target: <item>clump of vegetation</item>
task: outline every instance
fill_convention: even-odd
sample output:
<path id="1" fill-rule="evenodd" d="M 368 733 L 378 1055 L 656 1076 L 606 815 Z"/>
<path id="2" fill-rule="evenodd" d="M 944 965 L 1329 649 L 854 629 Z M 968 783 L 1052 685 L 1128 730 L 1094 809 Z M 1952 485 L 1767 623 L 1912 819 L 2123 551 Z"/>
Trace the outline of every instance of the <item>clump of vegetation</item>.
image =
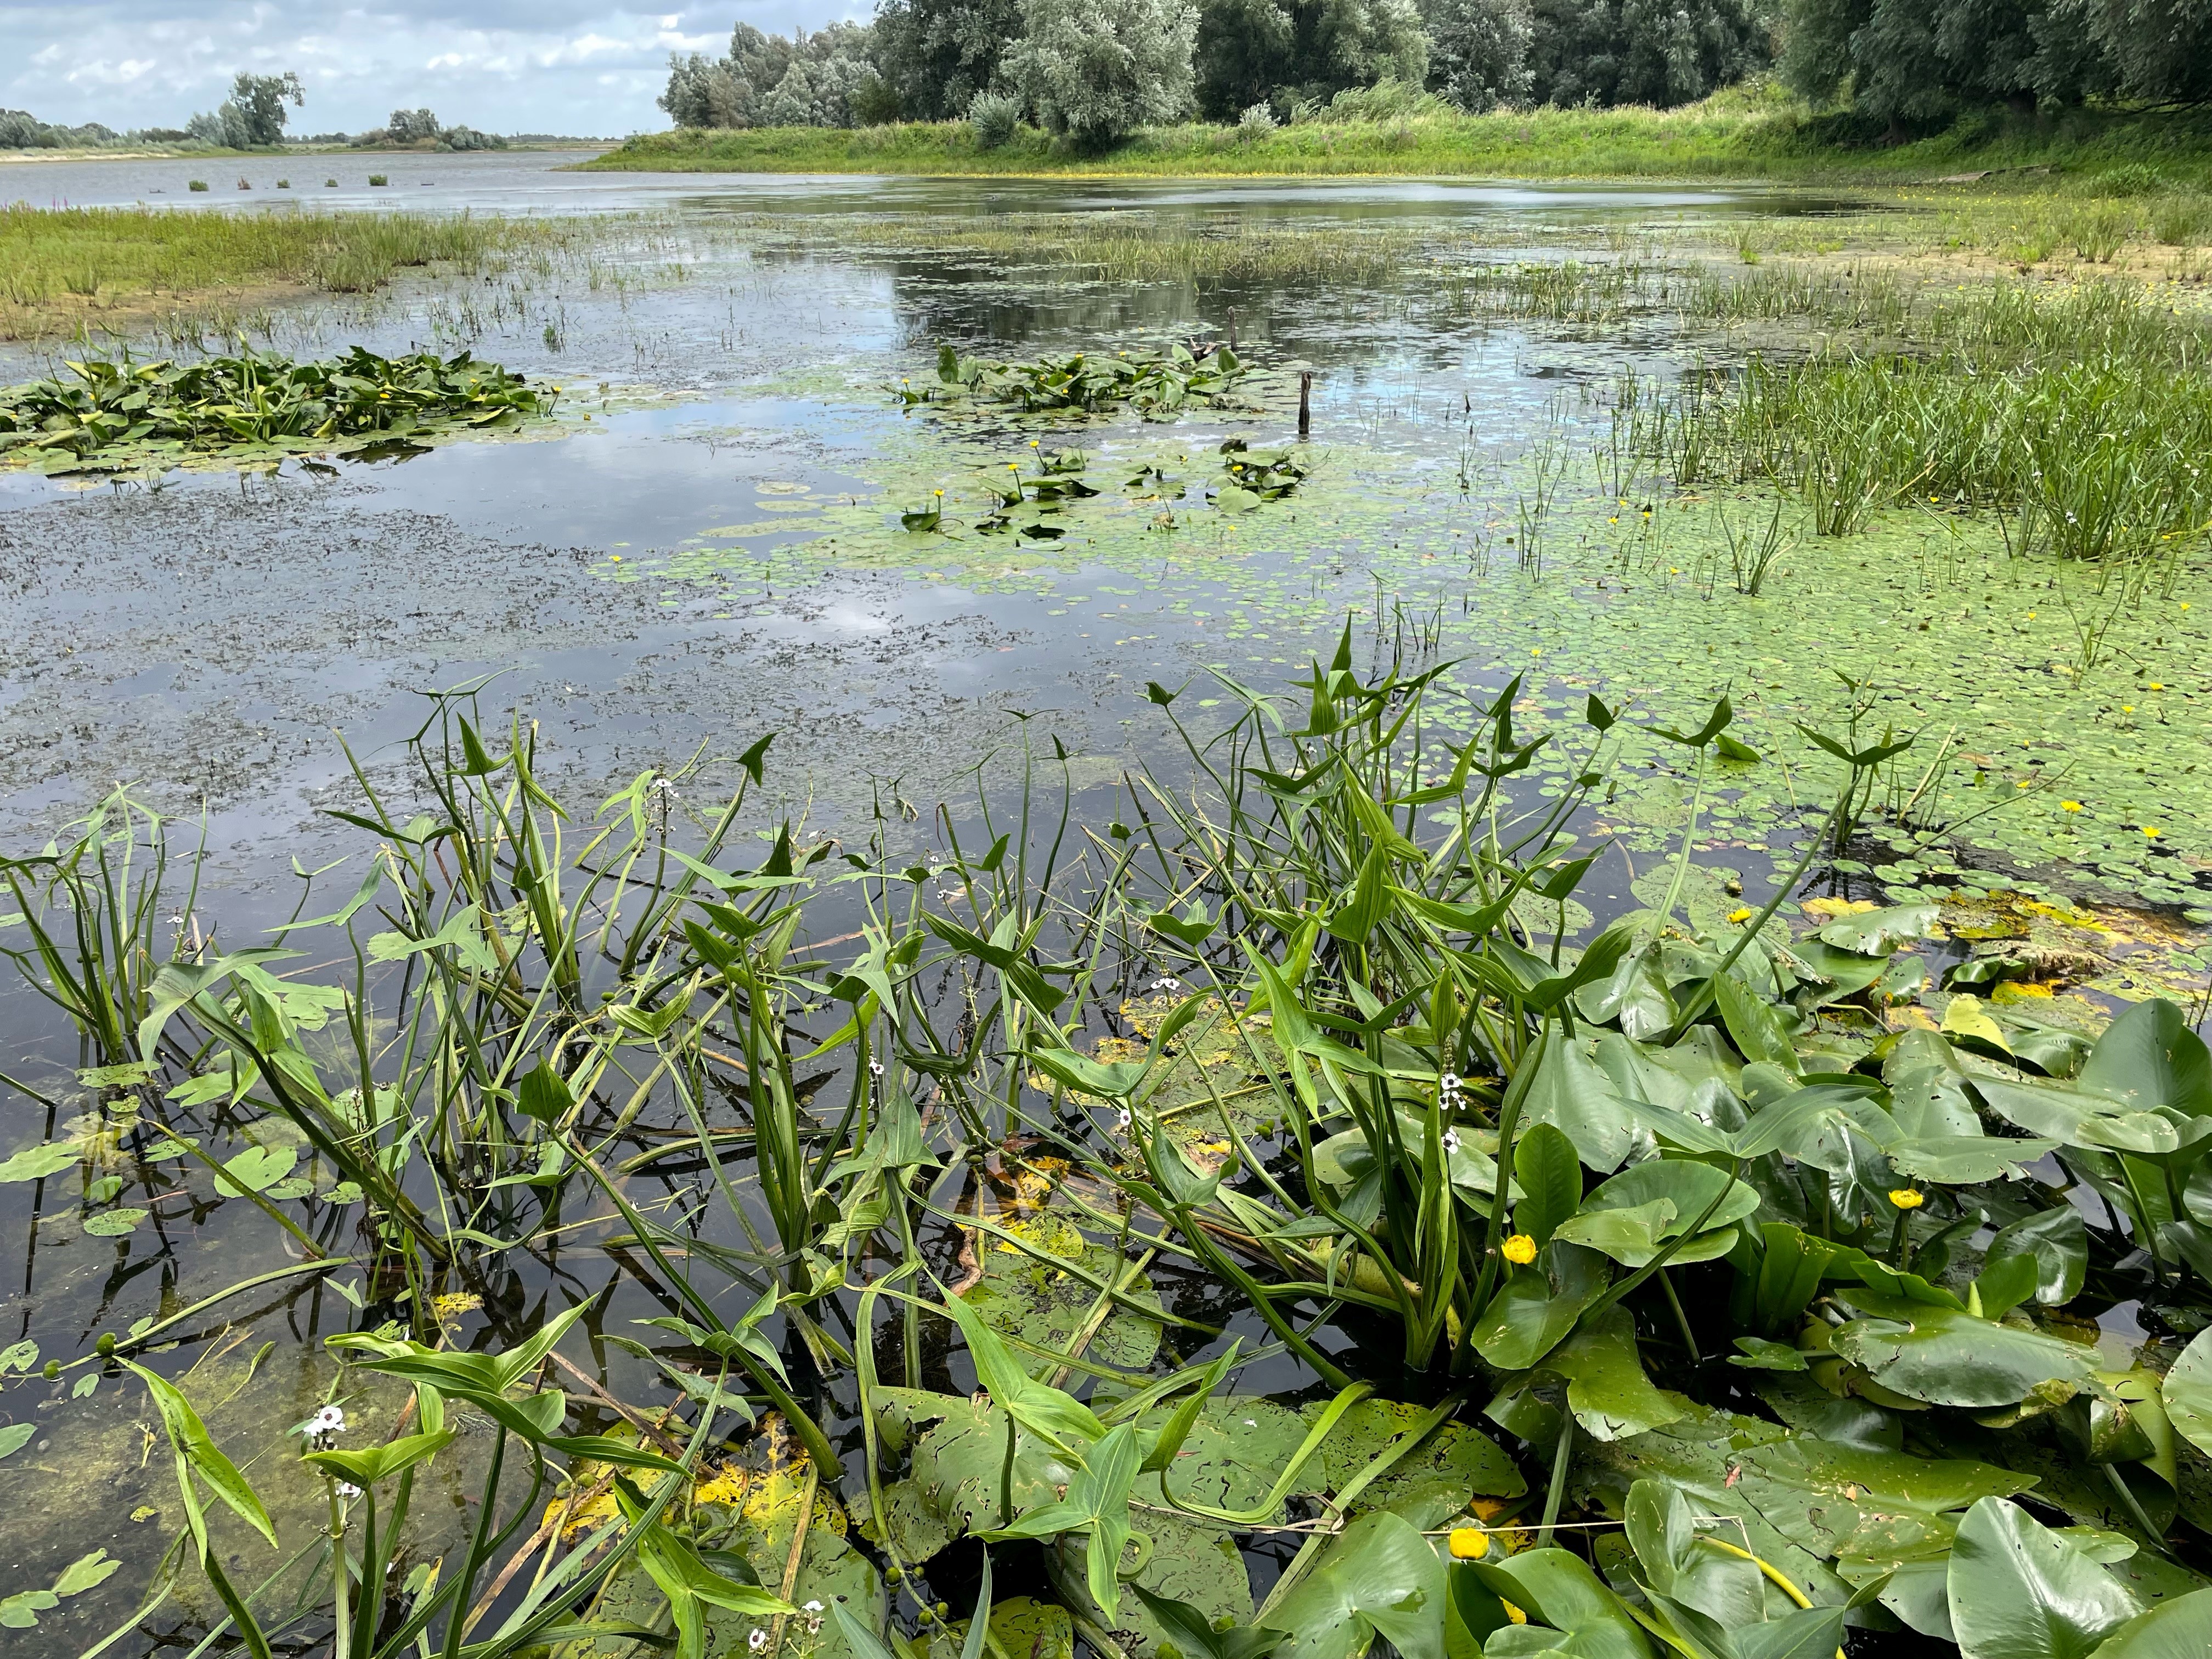
<path id="1" fill-rule="evenodd" d="M 132 208 L 45 210 L 19 204 L 0 208 L 0 337 L 29 337 L 81 321 L 87 301 L 107 308 L 181 307 L 222 291 L 256 284 L 294 284 L 329 293 L 373 290 L 402 269 L 448 262 L 471 271 L 501 252 L 551 240 L 568 234 L 558 226 L 524 220 L 398 213 L 234 214 Z"/>
<path id="2" fill-rule="evenodd" d="M 123 1372 L 151 1394 L 184 1491 L 182 1550 L 246 1649 L 520 1656 L 554 1641 L 673 1632 L 678 1652 L 754 1653 L 828 1632 L 862 1659 L 943 1624 L 935 1564 L 1019 1561 L 1025 1597 L 999 1605 L 984 1572 L 971 1632 L 1004 1618 L 1115 1646 L 1355 1659 L 1382 1629 L 1403 1654 L 1831 1654 L 1851 1627 L 1909 1630 L 1984 1659 L 2197 1653 L 2212 1636 L 2198 1488 L 2212 1442 L 2212 1255 L 2203 1248 L 2212 1056 L 2171 1003 L 2140 1003 L 2097 1036 L 1972 993 L 1986 981 L 1935 947 L 1942 907 L 1816 902 L 1802 933 L 1784 921 L 1810 873 L 1881 801 L 1867 783 L 1912 742 L 1815 734 L 1827 801 L 1776 826 L 1799 850 L 1733 914 L 1686 920 L 1693 825 L 1660 902 L 1593 932 L 1571 907 L 1602 849 L 1577 848 L 1571 827 L 1613 769 L 1627 713 L 1592 698 L 1577 728 L 1528 731 L 1520 683 L 1463 690 L 1447 665 L 1355 667 L 1350 635 L 1286 696 L 1222 680 L 1227 728 L 1190 733 L 1152 688 L 1198 768 L 1190 789 L 1146 775 L 1090 830 L 1031 804 L 921 860 L 771 825 L 750 862 L 736 832 L 770 745 L 755 743 L 725 804 L 695 813 L 673 779 L 645 773 L 588 820 L 555 808 L 526 725 L 489 742 L 467 699 L 440 697 L 404 802 L 364 779 L 356 823 L 378 846 L 343 906 L 239 947 L 162 919 L 179 903 L 163 825 L 120 797 L 43 854 L 0 866 L 20 912 L 9 953 L 84 1040 L 97 1109 L 0 1165 L 125 1238 L 162 1203 L 252 1206 L 362 1311 L 298 1455 L 222 1447 L 149 1354 L 223 1297 L 97 1340 L 48 1374 Z M 594 1334 L 667 1381 L 658 1404 L 618 1400 L 571 1358 L 588 1398 L 548 1386 L 544 1367 L 600 1294 L 465 1347 L 440 1326 L 441 1287 L 556 1233 L 569 1261 L 598 1249 L 666 1311 Z M 477 1510 L 437 1572 L 400 1575 L 428 1469 L 474 1456 Z M 319 1494 L 312 1529 L 283 1539 L 257 1491 L 294 1480 Z M 413 1397 L 380 1444 L 348 1407 L 381 1382 Z M 1516 797 L 1514 781 L 1547 744 L 1576 750 L 1571 782 Z M 1725 701 L 1696 730 L 1659 732 L 1705 770 L 1732 720 Z M 1286 1403 L 1231 1382 L 1253 1364 L 1316 1382 Z M 1296 1540 L 1256 1600 L 1241 1546 Z M 244 1516 L 263 1542 L 212 1540 L 202 1492 Z M 308 1594 L 238 1561 L 300 1548 Z M 2096 1346 L 2094 1318 L 2124 1302 L 2148 1335 Z M 281 970 L 302 953 L 351 964 L 336 982 Z"/>
<path id="3" fill-rule="evenodd" d="M 902 388 L 898 395 L 908 405 L 957 399 L 1015 404 L 1024 413 L 1100 414 L 1127 406 L 1151 419 L 1170 418 L 1188 404 L 1216 402 L 1232 390 L 1245 372 L 1237 353 L 1224 346 L 1200 357 L 1180 343 L 1164 352 L 1079 353 L 1066 357 L 1007 362 L 963 356 L 948 342 L 939 348 L 939 386 L 926 389 Z"/>
<path id="4" fill-rule="evenodd" d="M 186 363 L 88 360 L 70 362 L 70 379 L 33 380 L 0 391 L 0 461 L 38 465 L 49 472 L 251 446 L 339 447 L 379 438 L 514 425 L 528 416 L 550 412 L 553 398 L 496 364 L 477 362 L 466 351 L 447 359 L 428 351 L 390 359 L 356 346 L 343 359 L 302 362 L 247 349 Z"/>
<path id="5" fill-rule="evenodd" d="M 1013 213 L 975 219 L 921 215 L 817 216 L 796 227 L 791 216 L 763 216 L 748 225 L 769 246 L 809 247 L 827 245 L 842 252 L 927 253 L 971 258 L 996 274 L 1018 274 L 1033 266 L 1057 267 L 1079 278 L 1105 281 L 1176 281 L 1207 283 L 1297 280 L 1380 281 L 1401 272 L 1436 242 L 1434 236 L 1390 227 L 1202 226 L 1127 210 L 1106 213 Z"/>
<path id="6" fill-rule="evenodd" d="M 1008 94 L 988 92 L 977 94 L 968 107 L 967 118 L 975 131 L 979 147 L 988 150 L 1003 145 L 1012 139 L 1020 123 L 1023 109 L 1020 100 Z"/>

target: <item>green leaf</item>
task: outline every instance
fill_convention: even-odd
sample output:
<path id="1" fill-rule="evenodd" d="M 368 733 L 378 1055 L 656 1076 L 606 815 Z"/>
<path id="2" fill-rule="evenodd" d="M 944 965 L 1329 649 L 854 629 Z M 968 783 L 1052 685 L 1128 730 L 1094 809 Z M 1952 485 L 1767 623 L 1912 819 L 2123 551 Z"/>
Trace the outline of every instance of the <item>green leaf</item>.
<path id="1" fill-rule="evenodd" d="M 1555 1227 L 1574 1214 L 1582 1203 L 1582 1171 L 1579 1156 L 1572 1142 L 1554 1123 L 1534 1123 L 1520 1135 L 1514 1150 L 1515 1173 L 1523 1194 L 1514 1212 L 1516 1231 L 1531 1236 L 1540 1247 L 1550 1243 Z"/>
<path id="2" fill-rule="evenodd" d="M 1887 955 L 1905 943 L 1929 937 L 1936 926 L 1938 910 L 1934 903 L 1915 902 L 1840 915 L 1816 929 L 1816 937 L 1822 942 L 1844 950 L 1864 955 Z"/>
<path id="3" fill-rule="evenodd" d="M 1740 1367 L 1790 1372 L 1801 1372 L 1808 1370 L 1807 1354 L 1790 1345 L 1750 1335 L 1739 1335 L 1733 1340 L 1742 1353 L 1729 1357 L 1729 1363 Z"/>
<path id="4" fill-rule="evenodd" d="M 1982 1409 L 2019 1403 L 2040 1390 L 2060 1389 L 2069 1394 L 2087 1386 L 2096 1366 L 2096 1352 L 2039 1333 L 1978 1319 L 1964 1311 L 1850 1289 L 1841 1298 L 1863 1316 L 1837 1329 L 1831 1342 L 1836 1354 L 1864 1368 L 1882 1388 L 1931 1404 Z"/>
<path id="5" fill-rule="evenodd" d="M 1443 1632 L 1446 1585 L 1443 1565 L 1427 1540 L 1402 1518 L 1384 1510 L 1353 1521 L 1318 1558 L 1313 1568 L 1262 1621 L 1267 1628 L 1285 1632 L 1288 1641 L 1274 1650 L 1277 1659 L 1356 1659 L 1378 1634 L 1407 1659 L 1444 1659 Z"/>
<path id="6" fill-rule="evenodd" d="M 1088 1591 L 1110 1622 L 1118 1615 L 1120 1595 L 1119 1563 L 1130 1533 L 1129 1499 L 1140 1461 L 1135 1425 L 1123 1422 L 1086 1449 L 1085 1462 L 1069 1483 L 1065 1497 L 1024 1511 L 1010 1525 L 981 1534 L 988 1541 L 1007 1538 L 1048 1539 L 1066 1533 L 1087 1532 L 1086 1572 Z"/>
<path id="7" fill-rule="evenodd" d="M 2212 1328 L 2197 1334 L 2168 1371 L 2161 1384 L 2161 1396 L 2172 1426 L 2200 1451 L 2212 1456 Z"/>
<path id="8" fill-rule="evenodd" d="M 366 1488 L 428 1459 L 456 1437 L 458 1431 L 449 1427 L 434 1432 L 412 1435 L 367 1449 L 327 1450 L 307 1453 L 303 1461 Z"/>
<path id="9" fill-rule="evenodd" d="M 1138 1584 L 1131 1587 L 1182 1659 L 1264 1659 L 1286 1639 L 1286 1632 L 1264 1627 L 1235 1627 L 1218 1632 L 1202 1612 L 1185 1602 L 1156 1595 Z M 1155 1651 L 1166 1652 L 1156 1644 Z"/>
<path id="10" fill-rule="evenodd" d="M 1745 1546 L 1802 1585 L 1826 1577 L 1828 1561 L 1842 1555 L 1881 1563 L 1948 1547 L 1956 1513 L 1982 1497 L 2014 1494 L 2036 1486 L 2034 1476 L 1961 1459 L 1945 1460 L 1851 1445 L 1789 1431 L 1766 1420 L 1685 1403 L 1683 1417 L 1654 1431 L 1614 1442 L 1577 1442 L 1572 1490 L 1574 1501 L 1601 1502 L 1615 1510 L 1634 1481 L 1649 1476 L 1680 1486 L 1700 1516 L 1728 1517 L 1713 1534 Z"/>
<path id="11" fill-rule="evenodd" d="M 106 1550 L 101 1548 L 79 1559 L 65 1569 L 51 1589 L 57 1596 L 71 1596 L 100 1584 L 121 1569 L 123 1562 L 107 1557 Z"/>
<path id="12" fill-rule="evenodd" d="M 1554 1036 L 1544 1047 L 1523 1103 L 1523 1125 L 1548 1123 L 1560 1129 L 1575 1147 L 1582 1162 L 1595 1170 L 1609 1171 L 1620 1167 L 1637 1136 L 1638 1121 L 1605 1070 L 1598 1064 L 1589 1041 Z"/>
<path id="13" fill-rule="evenodd" d="M 128 1236 L 149 1213 L 143 1207 L 122 1206 L 89 1218 L 84 1222 L 82 1230 L 87 1235 L 105 1237 Z"/>
<path id="14" fill-rule="evenodd" d="M 2212 1651 L 2212 1589 L 2203 1589 L 2170 1600 L 2128 1621 L 2093 1652 L 2092 1659 L 2197 1659 Z"/>
<path id="15" fill-rule="evenodd" d="M 1747 1060 L 1768 1062 L 1794 1074 L 1799 1069 L 1790 1023 L 1784 1014 L 1756 994 L 1731 972 L 1716 975 L 1713 980 L 1715 1000 L 1731 1040 Z"/>
<path id="16" fill-rule="evenodd" d="M 34 1437 L 37 1431 L 36 1425 L 29 1423 L 19 1423 L 0 1427 L 0 1459 L 4 1459 L 19 1450 Z"/>
<path id="17" fill-rule="evenodd" d="M 2132 1005 L 2100 1035 L 2075 1081 L 2080 1089 L 2140 1111 L 2166 1106 L 2191 1116 L 2212 1114 L 2212 1057 L 2179 1007 L 2166 999 L 2156 998 Z"/>
<path id="18" fill-rule="evenodd" d="M 252 1488 L 210 1437 L 204 1424 L 185 1397 L 167 1380 L 132 1361 L 120 1358 L 118 1362 L 140 1377 L 155 1401 L 173 1446 L 181 1462 L 235 1514 L 252 1526 L 274 1547 L 278 1544 L 270 1518 Z"/>
<path id="19" fill-rule="evenodd" d="M 1995 1112 L 2033 1134 L 2090 1149 L 2152 1154 L 2172 1152 L 2181 1142 L 2174 1123 L 2152 1111 L 2129 1109 L 2106 1097 L 2058 1085 L 2016 1082 L 1977 1073 L 1971 1085 Z"/>
<path id="20" fill-rule="evenodd" d="M 82 1155 L 77 1147 L 57 1143 L 30 1146 L 0 1163 L 0 1182 L 40 1180 L 78 1164 Z"/>
<path id="21" fill-rule="evenodd" d="M 1564 1549 L 1543 1547 L 1498 1559 L 1467 1564 L 1483 1584 L 1526 1613 L 1533 1624 L 1544 1626 L 1577 1638 L 1576 1645 L 1567 1650 L 1581 1659 L 1649 1659 L 1650 1645 L 1620 1601 L 1598 1577 L 1588 1564 Z M 1497 1652 L 1501 1644 L 1486 1644 L 1485 1653 Z"/>
<path id="22" fill-rule="evenodd" d="M 218 1192 L 231 1195 L 261 1192 L 289 1176 L 299 1159 L 296 1147 L 250 1146 L 225 1162 L 216 1182 Z"/>
<path id="23" fill-rule="evenodd" d="M 1559 1372 L 1568 1379 L 1568 1406 L 1583 1428 L 1599 1440 L 1617 1440 L 1671 1423 L 1684 1414 L 1677 1403 L 1650 1382 L 1637 1352 L 1633 1318 L 1626 1309 L 1616 1304 L 1579 1328 L 1541 1362 L 1544 1369 Z"/>
<path id="24" fill-rule="evenodd" d="M 574 1103 L 568 1086 L 550 1060 L 543 1060 L 521 1079 L 518 1091 L 518 1106 L 524 1115 L 548 1127 L 555 1126 Z"/>
<path id="25" fill-rule="evenodd" d="M 1516 1371 L 1533 1368 L 1569 1334 L 1582 1313 L 1604 1290 L 1612 1273 L 1610 1263 L 1598 1252 L 1557 1240 L 1540 1253 L 1535 1264 L 1516 1267 L 1472 1327 L 1470 1336 L 1480 1355 L 1500 1370 Z"/>
<path id="26" fill-rule="evenodd" d="M 2082 1659 L 2139 1611 L 2134 1598 L 2105 1570 L 2003 1498 L 1990 1497 L 1978 1501 L 1960 1524 L 1948 1573 L 1948 1595 L 1951 1620 L 1963 1659 Z"/>
<path id="27" fill-rule="evenodd" d="M 1603 1183 L 1589 1196 L 1579 1212 L 1559 1228 L 1557 1237 L 1600 1250 L 1630 1268 L 1646 1265 L 1665 1243 L 1683 1232 L 1718 1200 L 1699 1237 L 1684 1244 L 1668 1260 L 1684 1265 L 1725 1255 L 1734 1243 L 1734 1224 L 1756 1212 L 1760 1202 L 1757 1191 L 1727 1171 L 1698 1161 L 1662 1158 L 1639 1163 Z"/>

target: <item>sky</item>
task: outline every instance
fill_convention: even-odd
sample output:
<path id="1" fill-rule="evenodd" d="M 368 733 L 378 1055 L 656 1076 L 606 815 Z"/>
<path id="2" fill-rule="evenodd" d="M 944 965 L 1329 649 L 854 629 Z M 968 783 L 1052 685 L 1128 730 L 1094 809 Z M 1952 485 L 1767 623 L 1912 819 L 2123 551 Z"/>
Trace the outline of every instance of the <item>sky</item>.
<path id="1" fill-rule="evenodd" d="M 430 106 L 443 121 L 491 131 L 617 137 L 671 125 L 656 104 L 671 52 L 722 52 L 738 20 L 774 33 L 871 14 L 872 0 L 728 0 L 668 10 L 625 9 L 617 0 L 370 0 L 368 4 L 311 3 L 309 0 L 70 0 L 70 3 L 26 4 L 0 0 L 0 104 L 57 124 L 100 121 L 113 128 L 181 127 L 191 114 L 218 105 L 236 71 L 299 72 L 307 91 L 305 107 L 289 110 L 292 133 L 356 132 L 383 125 L 393 108 Z"/>

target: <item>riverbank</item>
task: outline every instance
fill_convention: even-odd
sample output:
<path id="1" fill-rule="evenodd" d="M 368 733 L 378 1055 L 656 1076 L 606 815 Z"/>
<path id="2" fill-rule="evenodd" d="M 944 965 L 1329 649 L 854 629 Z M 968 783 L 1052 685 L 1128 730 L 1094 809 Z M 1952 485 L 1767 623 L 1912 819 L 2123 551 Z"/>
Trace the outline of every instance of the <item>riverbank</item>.
<path id="1" fill-rule="evenodd" d="M 1256 134 L 1205 124 L 1146 129 L 1107 150 L 1085 149 L 1027 127 L 1000 147 L 984 149 L 967 122 L 908 123 L 857 129 L 684 130 L 636 136 L 583 167 L 598 171 L 1265 176 L 1352 174 L 1536 178 L 1768 179 L 1801 182 L 1899 184 L 1938 179 L 2002 180 L 2012 175 L 2045 188 L 2053 173 L 2094 182 L 2117 173 L 2125 192 L 2212 185 L 2212 112 L 2075 112 L 2028 118 L 1998 113 L 1968 117 L 1939 135 L 1890 145 L 1843 117 L 1814 117 L 1770 90 L 1736 88 L 1677 109 L 1548 110 L 1304 122 Z"/>

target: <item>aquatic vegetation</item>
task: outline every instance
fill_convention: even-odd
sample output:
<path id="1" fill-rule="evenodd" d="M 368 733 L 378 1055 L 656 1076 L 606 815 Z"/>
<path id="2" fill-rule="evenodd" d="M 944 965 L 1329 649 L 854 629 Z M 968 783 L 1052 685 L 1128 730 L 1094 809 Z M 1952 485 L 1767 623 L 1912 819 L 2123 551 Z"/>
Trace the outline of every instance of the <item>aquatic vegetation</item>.
<path id="1" fill-rule="evenodd" d="M 564 241 L 574 233 L 558 221 L 403 213 L 216 213 L 143 208 L 49 209 L 15 204 L 0 210 L 0 338 L 72 331 L 82 323 L 163 311 L 184 310 L 243 286 L 277 283 L 335 294 L 377 289 L 400 270 L 441 264 L 473 273 L 502 253 Z"/>
<path id="2" fill-rule="evenodd" d="M 238 354 L 185 362 L 91 359 L 67 363 L 71 379 L 31 381 L 0 390 L 0 462 L 33 465 L 48 473 L 164 459 L 215 450 L 329 449 L 452 430 L 507 427 L 551 410 L 555 398 L 496 364 L 478 362 L 465 350 L 447 359 L 427 351 L 388 359 L 358 345 L 340 360 L 304 362 L 254 351 L 241 343 Z"/>
<path id="3" fill-rule="evenodd" d="M 1023 1562 L 1027 1604 L 1002 1610 L 985 1582 L 960 1644 L 975 1659 L 1009 1619 L 1144 1656 L 1188 1641 L 1351 1659 L 1380 1632 L 1402 1652 L 1832 1652 L 1848 1626 L 1911 1630 L 1999 1659 L 2046 1652 L 2015 1629 L 2021 1606 L 2124 1659 L 2202 1644 L 2212 1592 L 2198 1572 L 2212 1401 L 2204 1192 L 2212 1059 L 2172 1002 L 2145 1000 L 2106 1026 L 1996 989 L 2053 972 L 2073 912 L 1808 896 L 1916 739 L 1846 726 L 1804 737 L 1800 805 L 1772 817 L 1773 873 L 1729 880 L 1698 855 L 1695 813 L 1631 909 L 1594 917 L 1595 818 L 1638 743 L 1668 744 L 1699 771 L 1735 763 L 1733 705 L 1665 728 L 1596 697 L 1540 729 L 1518 676 L 1492 690 L 1388 648 L 1361 669 L 1349 629 L 1286 694 L 1215 677 L 1231 714 L 1187 726 L 1188 690 L 1152 686 L 1189 780 L 1140 772 L 1097 817 L 1072 813 L 1060 754 L 1030 757 L 1020 797 L 941 816 L 927 852 L 888 814 L 866 844 L 749 817 L 773 744 L 755 742 L 730 800 L 694 805 L 688 777 L 644 774 L 591 816 L 555 806 L 526 724 L 491 738 L 467 695 L 438 699 L 404 793 L 369 784 L 345 815 L 375 846 L 335 910 L 309 886 L 266 944 L 210 939 L 164 826 L 121 801 L 44 854 L 3 866 L 19 912 L 0 940 L 88 1045 L 75 1117 L 0 1164 L 118 1241 L 177 1200 L 270 1221 L 360 1317 L 327 1344 L 348 1370 L 288 1441 L 221 1448 L 153 1350 L 194 1328 L 207 1302 L 42 1362 L 36 1340 L 0 1355 L 20 1388 L 143 1387 L 174 1449 L 185 1569 L 225 1609 L 177 1632 L 241 1647 L 519 1655 L 548 1643 L 670 1643 L 686 1655 L 942 1642 L 963 1561 Z M 451 1342 L 444 1308 L 477 1308 L 502 1255 L 558 1241 L 568 1261 L 597 1255 L 658 1310 L 572 1343 L 602 1294 L 580 1286 L 559 1315 Z M 465 1454 L 487 1457 L 466 1540 L 421 1571 L 412 1483 Z M 300 1560 L 311 1595 L 261 1589 L 206 1525 L 212 1498 Z M 327 1524 L 287 1539 L 256 1493 L 282 1455 L 326 1486 Z M 349 1402 L 374 1383 L 412 1391 L 398 1427 L 369 1432 Z M 1231 1380 L 1259 1363 L 1320 1389 L 1268 1398 Z M 1243 1547 L 1289 1545 L 1256 1600 Z"/>
<path id="4" fill-rule="evenodd" d="M 1395 228 L 1334 225 L 1327 228 L 1226 226 L 1121 210 L 1110 213 L 1016 213 L 975 220 L 942 216 L 825 215 L 795 222 L 787 214 L 740 223 L 769 248 L 973 260 L 998 275 L 1041 268 L 1097 281 L 1188 282 L 1212 284 L 1310 280 L 1383 281 L 1404 270 L 1438 240 L 1433 235 Z"/>
<path id="5" fill-rule="evenodd" d="M 1246 370 L 1237 355 L 1226 346 L 1197 351 L 1179 343 L 1163 352 L 1078 353 L 1069 356 L 1010 362 L 962 356 L 948 343 L 939 346 L 938 386 L 926 389 L 902 386 L 897 397 L 907 406 L 959 401 L 1015 404 L 1024 413 L 1098 414 L 1128 406 L 1149 419 L 1167 420 L 1187 407 L 1218 402 L 1233 390 Z"/>

